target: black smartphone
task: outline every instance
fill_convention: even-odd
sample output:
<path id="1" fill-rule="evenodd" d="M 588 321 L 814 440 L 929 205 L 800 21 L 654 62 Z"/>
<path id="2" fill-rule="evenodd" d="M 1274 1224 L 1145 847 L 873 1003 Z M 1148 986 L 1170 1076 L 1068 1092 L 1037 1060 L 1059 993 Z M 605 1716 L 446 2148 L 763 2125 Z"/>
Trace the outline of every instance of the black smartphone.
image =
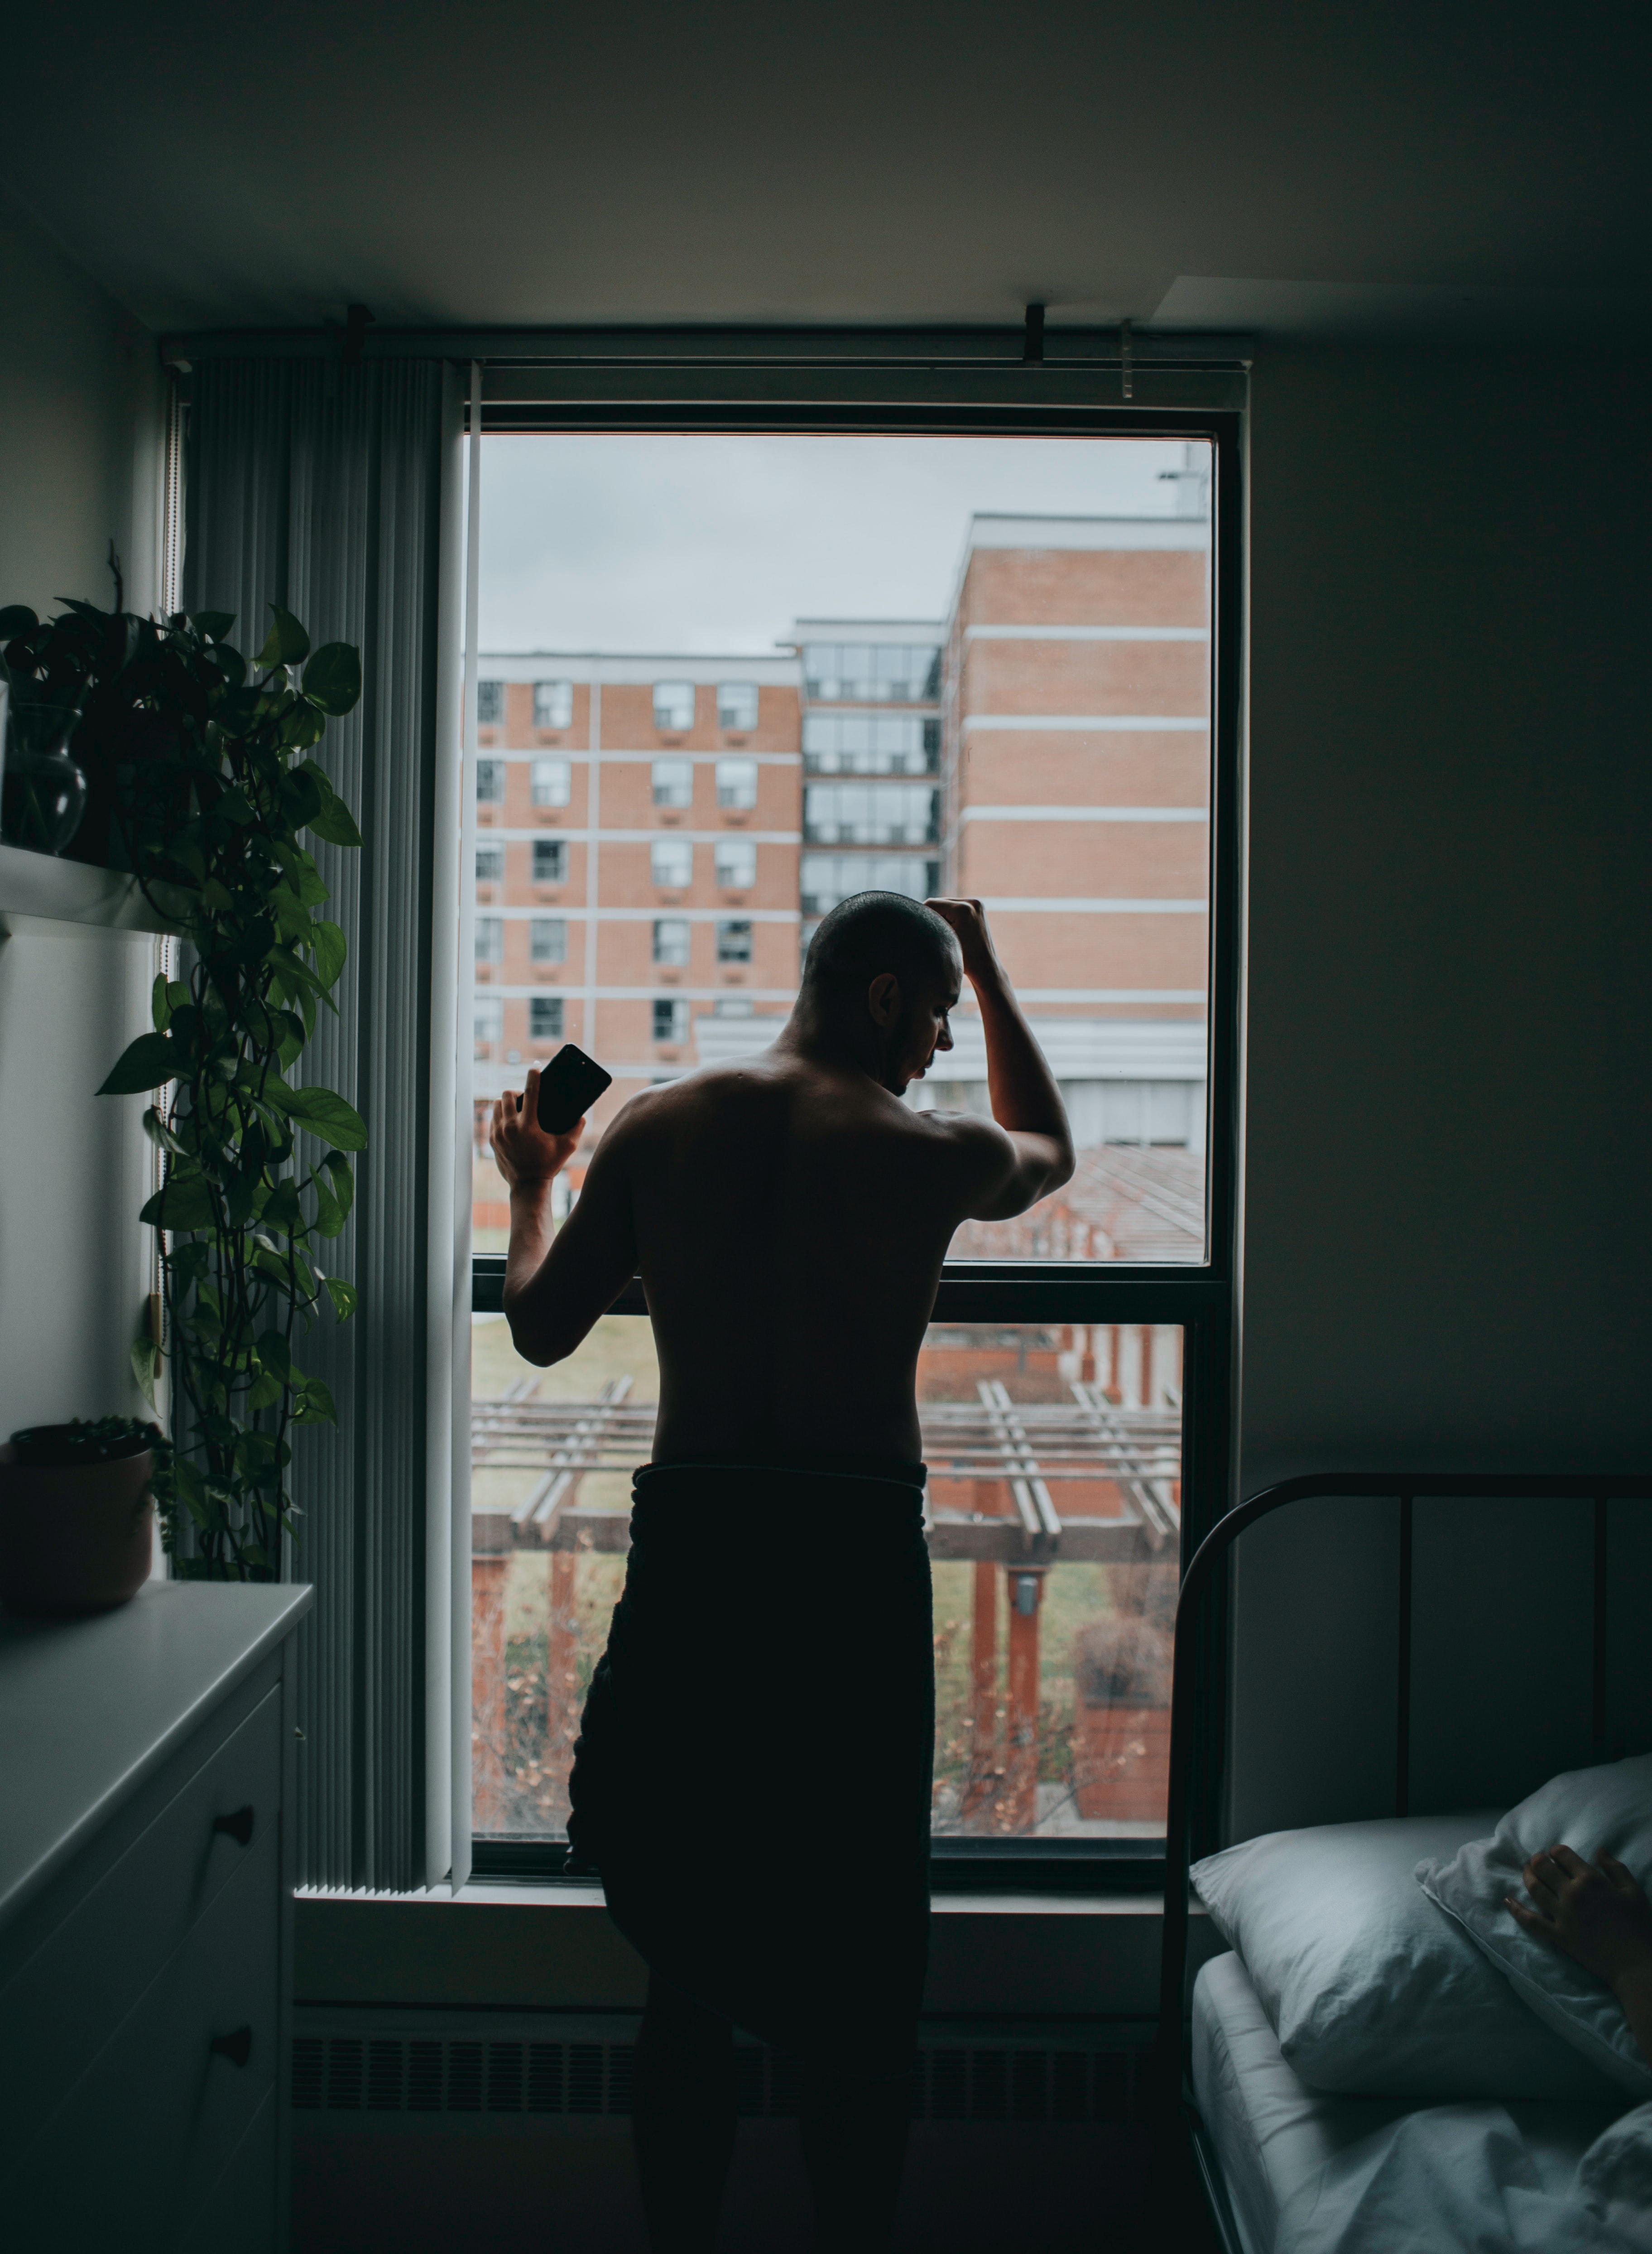
<path id="1" fill-rule="evenodd" d="M 560 1049 L 540 1073 L 536 1121 L 541 1131 L 558 1136 L 569 1130 L 611 1084 L 612 1076 L 571 1042 Z"/>

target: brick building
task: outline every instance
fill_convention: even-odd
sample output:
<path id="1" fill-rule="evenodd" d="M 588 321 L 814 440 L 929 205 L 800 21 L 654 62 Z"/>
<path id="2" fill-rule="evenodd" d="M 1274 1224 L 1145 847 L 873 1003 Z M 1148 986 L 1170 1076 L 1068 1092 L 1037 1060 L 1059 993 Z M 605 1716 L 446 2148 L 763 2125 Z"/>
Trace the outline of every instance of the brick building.
<path id="1" fill-rule="evenodd" d="M 1180 513 L 1151 518 L 976 516 L 972 522 L 946 632 L 940 776 L 942 849 L 947 888 L 986 900 L 1000 949 L 1064 1091 L 1080 1146 L 1122 1143 L 1203 1148 L 1209 769 L 1208 532 L 1200 474 L 1192 468 L 1175 476 Z M 965 1009 L 956 1024 L 957 1047 L 924 1100 L 985 1108 L 986 1067 L 978 1020 Z"/>
<path id="2" fill-rule="evenodd" d="M 593 1116 L 596 1126 L 639 1086 L 676 1075 L 717 1052 L 721 1028 L 744 1047 L 763 1021 L 784 1018 L 797 984 L 800 765 L 798 668 L 792 658 L 529 654 L 480 658 L 476 891 L 475 1091 L 480 1107 L 569 1039 L 602 1060 L 616 1083 Z"/>

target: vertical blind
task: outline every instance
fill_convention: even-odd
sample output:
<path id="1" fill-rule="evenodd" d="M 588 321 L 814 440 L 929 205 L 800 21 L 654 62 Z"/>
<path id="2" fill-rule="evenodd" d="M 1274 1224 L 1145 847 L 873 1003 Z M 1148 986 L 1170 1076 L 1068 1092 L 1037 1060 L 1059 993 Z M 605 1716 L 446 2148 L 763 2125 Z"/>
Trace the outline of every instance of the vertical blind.
<path id="1" fill-rule="evenodd" d="M 454 1153 L 432 1105 L 432 914 L 438 788 L 447 775 L 457 725 L 443 731 L 438 666 L 444 449 L 454 412 L 452 382 L 436 360 L 403 360 L 346 370 L 331 360 L 220 359 L 197 365 L 190 421 L 185 606 L 234 612 L 238 645 L 250 655 L 261 642 L 274 600 L 302 619 L 315 643 L 344 639 L 362 649 L 364 690 L 356 712 L 331 724 L 317 754 L 360 822 L 364 850 L 315 849 L 350 951 L 332 1014 L 323 1009 L 299 1072 L 342 1092 L 367 1122 L 353 1212 L 332 1259 L 359 1286 L 359 1311 L 346 1326 L 319 1320 L 303 1361 L 332 1388 L 340 1424 L 298 1430 L 289 1483 L 303 1516 L 285 1570 L 317 1591 L 296 1652 L 299 1726 L 296 1865 L 300 1884 L 404 1889 L 445 1875 L 446 1810 L 429 1807 L 429 1645 L 446 1636 L 431 1611 L 430 1306 L 451 1296 L 429 1264 L 451 1256 L 429 1233 L 432 1169 L 450 1179 Z M 453 806 L 440 824 L 453 851 Z"/>

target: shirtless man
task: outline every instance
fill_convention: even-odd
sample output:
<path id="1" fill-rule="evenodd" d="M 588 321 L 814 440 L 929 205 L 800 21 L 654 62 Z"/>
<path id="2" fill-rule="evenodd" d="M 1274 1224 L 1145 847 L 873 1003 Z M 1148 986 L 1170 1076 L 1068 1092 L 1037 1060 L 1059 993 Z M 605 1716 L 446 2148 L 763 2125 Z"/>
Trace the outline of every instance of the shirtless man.
<path id="1" fill-rule="evenodd" d="M 573 1212 L 553 1236 L 550 1185 L 577 1147 L 583 1124 L 554 1138 L 536 1127 L 537 1074 L 495 1108 L 491 1139 L 512 1195 L 505 1306 L 518 1351 L 542 1365 L 570 1355 L 634 1274 L 641 1273 L 658 1348 L 661 1394 L 651 1466 L 638 1474 L 627 1586 L 576 1746 L 570 1835 L 602 1871 L 610 1909 L 651 1963 L 649 2002 L 638 2053 L 634 2127 L 651 2236 L 658 2250 L 710 2248 L 733 2132 L 730 2018 L 803 2054 L 805 2151 L 825 2245 L 868 2250 L 885 2242 L 898 2182 L 927 1910 L 927 1811 L 933 1695 L 915 1369 L 948 1243 L 961 1221 L 1016 1215 L 1070 1179 L 1075 1161 L 1062 1097 L 998 961 L 980 902 L 867 893 L 843 902 L 817 930 L 793 1013 L 769 1051 L 633 1096 L 605 1132 Z M 742 1655 L 784 1606 L 784 1637 L 764 1650 L 757 1703 L 737 1672 L 715 1695 L 725 1763 L 685 1797 L 684 1763 L 637 1741 L 639 1710 L 664 1743 L 710 1662 L 702 1646 L 666 1648 L 684 1619 L 733 1614 Z M 846 1741 L 857 1748 L 851 1790 L 869 1894 L 846 1935 L 840 1893 L 809 1896 L 788 1785 L 840 1767 Z M 811 1613 L 812 1588 L 837 1591 L 829 1550 L 785 1555 L 788 1526 L 830 1522 L 859 1527 L 862 1633 L 889 1661 L 861 1670 L 865 1712 L 844 1705 L 841 1600 Z M 953 1044 L 948 1023 L 968 977 L 985 1030 L 993 1118 L 908 1109 L 901 1096 Z M 705 1958 L 662 1861 L 685 1830 L 714 1832 L 749 1892 L 737 1918 L 721 1891 L 697 1902 Z M 867 2018 L 883 2011 L 883 2082 L 867 2072 Z M 742 1954 L 797 1960 L 768 1984 L 732 1964 Z M 786 1711 L 787 1735 L 757 1743 L 767 1708 Z M 680 1535 L 691 1522 L 722 1528 L 724 1542 Z M 859 2089 L 850 2105 L 840 2066 L 854 2050 Z M 645 1837 L 645 1811 L 665 1800 L 673 1812 Z M 834 1703 L 819 1713 L 814 1685 L 835 1677 Z M 755 1780 L 776 1776 L 772 1823 Z M 886 1872 L 888 1919 L 876 1908 L 880 1869 Z"/>

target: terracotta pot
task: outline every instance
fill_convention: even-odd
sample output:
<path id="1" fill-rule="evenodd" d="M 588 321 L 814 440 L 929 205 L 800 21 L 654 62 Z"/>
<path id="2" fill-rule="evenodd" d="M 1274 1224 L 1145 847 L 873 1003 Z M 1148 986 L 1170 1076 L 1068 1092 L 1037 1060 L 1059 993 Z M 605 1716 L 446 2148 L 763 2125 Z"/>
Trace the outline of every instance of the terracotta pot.
<path id="1" fill-rule="evenodd" d="M 151 1572 L 153 1505 L 149 1486 L 153 1458 L 149 1449 L 116 1461 L 72 1467 L 36 1467 L 18 1465 L 10 1445 L 0 1446 L 0 1606 L 26 1617 L 82 1614 L 113 1608 L 130 1600 Z"/>

